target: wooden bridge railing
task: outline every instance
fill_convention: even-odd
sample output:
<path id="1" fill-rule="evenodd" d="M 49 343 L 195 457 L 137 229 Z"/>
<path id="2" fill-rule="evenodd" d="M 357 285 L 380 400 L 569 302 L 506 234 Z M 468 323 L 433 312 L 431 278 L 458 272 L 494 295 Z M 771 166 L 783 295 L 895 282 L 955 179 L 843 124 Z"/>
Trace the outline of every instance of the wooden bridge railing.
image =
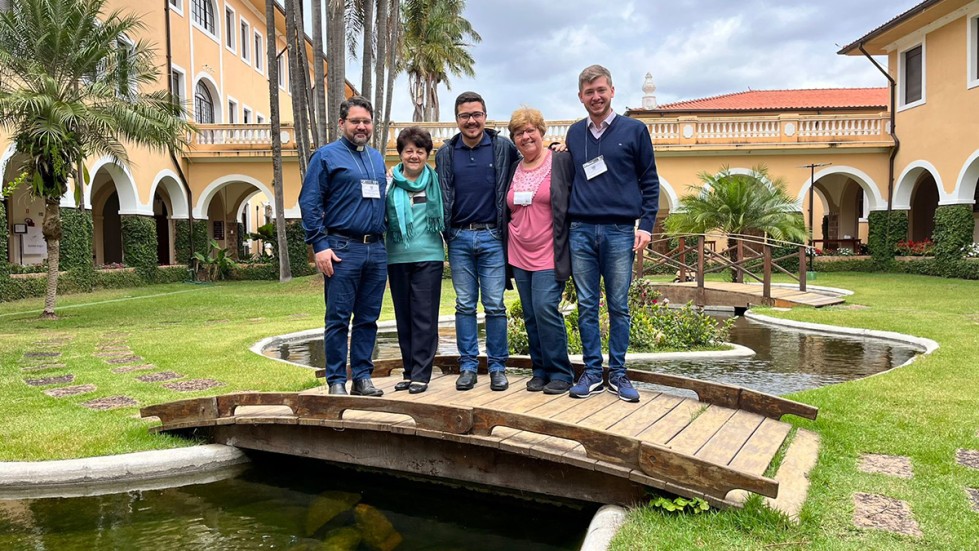
<path id="1" fill-rule="evenodd" d="M 637 253 L 634 271 L 636 277 L 641 277 L 648 271 L 659 273 L 676 273 L 676 282 L 695 281 L 699 290 L 705 287 L 705 274 L 731 270 L 733 282 L 744 283 L 746 276 L 763 285 L 763 298 L 771 299 L 772 273 L 783 273 L 798 283 L 799 291 L 807 291 L 808 249 L 806 245 L 750 235 L 728 234 L 722 237 L 727 240 L 728 247 L 717 251 L 715 244 L 706 234 L 681 234 L 677 235 L 655 234 L 648 246 Z M 798 271 L 790 272 L 777 263 L 794 257 L 798 259 Z M 775 249 L 792 249 L 790 253 L 775 257 Z"/>

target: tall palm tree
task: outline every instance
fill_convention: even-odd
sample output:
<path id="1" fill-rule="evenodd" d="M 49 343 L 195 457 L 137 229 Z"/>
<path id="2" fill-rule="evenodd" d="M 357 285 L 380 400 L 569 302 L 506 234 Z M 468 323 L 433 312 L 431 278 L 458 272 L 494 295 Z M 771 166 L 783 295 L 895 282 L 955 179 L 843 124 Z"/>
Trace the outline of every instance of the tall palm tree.
<path id="1" fill-rule="evenodd" d="M 404 11 L 403 65 L 409 76 L 409 90 L 413 105 L 413 121 L 439 120 L 438 86 L 444 83 L 447 89 L 451 89 L 448 76 L 474 76 L 474 60 L 467 49 L 473 44 L 482 40 L 480 36 L 462 15 L 465 7 L 465 0 L 405 0 Z"/>
<path id="2" fill-rule="evenodd" d="M 278 43 L 276 37 L 275 12 L 276 5 L 272 2 L 267 2 L 265 11 L 267 40 L 266 47 L 270 104 L 270 135 L 272 143 L 273 178 L 273 188 L 275 207 L 277 250 L 279 258 L 279 276 L 280 282 L 286 282 L 292 279 L 291 269 L 284 214 L 284 201 L 282 161 L 281 125 L 279 87 L 279 67 L 277 53 Z M 256 56 L 261 55 L 260 51 L 255 53 Z"/>
<path id="3" fill-rule="evenodd" d="M 185 121 L 183 108 L 158 80 L 159 74 L 150 45 L 137 37 L 143 27 L 137 15 L 103 11 L 105 0 L 11 0 L 11 10 L 0 14 L 0 124 L 10 132 L 17 149 L 27 159 L 21 168 L 29 175 L 32 194 L 44 200 L 45 210 L 42 231 L 48 251 L 47 289 L 42 317 L 54 319 L 59 263 L 59 248 L 62 229 L 59 204 L 79 159 L 92 155 L 109 155 L 121 162 L 128 162 L 123 141 L 161 151 L 183 145 L 191 126 Z"/>
<path id="4" fill-rule="evenodd" d="M 784 181 L 780 178 L 770 179 L 766 166 L 757 166 L 748 174 L 732 173 L 727 166 L 716 174 L 702 172 L 698 175 L 701 185 L 690 187 L 691 194 L 681 197 L 678 211 L 666 218 L 665 225 L 668 233 L 676 235 L 681 234 L 718 232 L 729 235 L 760 234 L 782 241 L 804 242 L 807 235 L 804 221 L 795 200 L 787 193 Z M 738 259 L 733 239 L 729 239 L 730 259 L 736 263 Z"/>

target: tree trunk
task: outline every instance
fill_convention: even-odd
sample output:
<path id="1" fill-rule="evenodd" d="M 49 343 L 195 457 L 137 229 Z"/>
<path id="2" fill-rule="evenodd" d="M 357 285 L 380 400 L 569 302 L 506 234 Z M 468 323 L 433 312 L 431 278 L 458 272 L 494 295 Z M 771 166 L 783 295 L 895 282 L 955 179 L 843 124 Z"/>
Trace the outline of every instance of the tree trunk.
<path id="1" fill-rule="evenodd" d="M 420 122 L 424 120 L 424 90 L 421 75 L 409 76 L 409 88 L 413 107 L 412 122 Z"/>
<path id="2" fill-rule="evenodd" d="M 308 158 L 305 152 L 309 150 L 307 144 L 308 136 L 307 128 L 305 124 L 305 106 L 302 101 L 305 84 L 305 79 L 302 75 L 304 71 L 308 74 L 308 67 L 304 67 L 300 64 L 301 58 L 299 53 L 296 22 L 297 0 L 285 0 L 286 24 L 290 71 L 290 87 L 292 94 L 293 117 L 297 149 L 297 154 L 300 172 L 300 178 L 304 178 L 306 170 L 306 165 Z"/>
<path id="3" fill-rule="evenodd" d="M 377 21 L 376 28 L 379 30 L 376 34 L 377 52 L 375 67 L 375 81 L 377 84 L 374 91 L 374 99 L 373 104 L 375 112 L 375 122 L 380 116 L 384 100 L 384 91 L 383 87 L 385 63 L 387 58 L 386 53 L 388 35 L 380 30 L 386 27 L 388 15 L 388 2 L 391 0 L 378 0 L 377 13 Z M 384 152 L 380 145 L 380 137 L 377 131 L 378 127 L 375 123 L 375 131 L 373 137 L 375 148 L 381 150 L 383 156 Z M 365 94 L 365 98 L 370 96 Z"/>
<path id="4" fill-rule="evenodd" d="M 382 4 L 388 0 L 359 0 L 362 2 L 364 18 L 363 25 L 362 73 L 361 94 L 369 98 L 372 93 L 372 69 L 374 58 L 374 28 L 373 23 L 375 2 Z M 383 32 L 379 23 L 376 29 L 378 37 Z M 381 86 L 381 81 L 377 80 L 377 85 Z M 380 13 L 378 10 L 378 21 L 380 21 Z M 377 59 L 381 59 L 379 53 Z"/>
<path id="5" fill-rule="evenodd" d="M 316 143 L 317 147 L 324 145 L 329 138 L 326 126 L 327 117 L 326 106 L 326 81 L 324 68 L 323 13 L 322 0 L 312 0 L 312 17 L 314 48 L 314 87 L 316 114 Z"/>
<path id="6" fill-rule="evenodd" d="M 279 256 L 280 282 L 286 282 L 292 279 L 284 214 L 284 195 L 283 190 L 280 104 L 278 80 L 277 45 L 273 2 L 266 2 L 267 38 L 267 59 L 270 106 L 270 130 L 272 144 L 273 184 L 277 237 Z"/>
<path id="7" fill-rule="evenodd" d="M 387 80 L 385 88 L 385 101 L 380 144 L 385 149 L 381 150 L 386 154 L 387 145 L 390 123 L 390 118 L 395 78 L 398 72 L 400 45 L 400 0 L 393 0 L 388 20 L 388 27 L 386 31 L 389 37 L 387 63 Z"/>
<path id="8" fill-rule="evenodd" d="M 327 88 L 328 102 L 327 111 L 329 115 L 327 122 L 328 130 L 331 142 L 339 136 L 338 128 L 340 104 L 345 98 L 345 0 L 328 0 L 327 66 L 328 78 L 328 84 Z"/>
<path id="9" fill-rule="evenodd" d="M 60 241 L 62 233 L 62 228 L 60 214 L 60 198 L 46 198 L 44 217 L 42 224 L 42 233 L 46 242 L 48 258 L 48 266 L 44 308 L 40 318 L 52 320 L 57 319 L 55 309 L 59 272 L 60 250 Z"/>

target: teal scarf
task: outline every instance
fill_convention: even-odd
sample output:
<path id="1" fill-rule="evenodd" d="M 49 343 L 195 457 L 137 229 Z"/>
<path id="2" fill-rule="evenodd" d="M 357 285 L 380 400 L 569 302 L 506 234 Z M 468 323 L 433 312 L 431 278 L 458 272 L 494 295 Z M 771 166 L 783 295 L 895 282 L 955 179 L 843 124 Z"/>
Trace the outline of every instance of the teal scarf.
<path id="1" fill-rule="evenodd" d="M 403 165 L 399 164 L 392 169 L 393 185 L 388 191 L 386 208 L 388 221 L 388 234 L 394 242 L 406 242 L 412 238 L 414 234 L 413 208 L 409 192 L 418 192 L 424 189 L 427 197 L 426 208 L 426 220 L 425 227 L 427 231 L 440 232 L 444 230 L 442 195 L 436 174 L 427 164 L 414 182 L 409 182 L 402 173 Z"/>

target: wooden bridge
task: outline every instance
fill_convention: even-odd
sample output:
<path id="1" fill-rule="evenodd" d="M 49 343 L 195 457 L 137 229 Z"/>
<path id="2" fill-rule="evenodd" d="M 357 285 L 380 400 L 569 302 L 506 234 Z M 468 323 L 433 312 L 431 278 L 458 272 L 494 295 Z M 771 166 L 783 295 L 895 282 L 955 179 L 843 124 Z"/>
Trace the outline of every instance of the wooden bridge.
<path id="1" fill-rule="evenodd" d="M 637 254 L 634 271 L 637 278 L 649 273 L 675 274 L 674 283 L 656 283 L 656 289 L 672 302 L 680 304 L 691 302 L 699 306 L 731 306 L 741 310 L 756 305 L 788 307 L 799 306 L 819 307 L 843 303 L 844 299 L 838 294 L 808 288 L 807 279 L 810 248 L 804 245 L 749 235 L 728 234 L 721 236 L 729 245 L 722 250 L 717 250 L 718 236 L 696 234 L 675 236 L 656 234 L 646 248 Z M 773 285 L 772 276 L 781 273 L 796 283 L 788 286 Z M 713 273 L 729 275 L 726 281 L 707 281 L 705 276 Z M 798 263 L 798 270 L 790 271 L 779 264 Z"/>
<path id="2" fill-rule="evenodd" d="M 643 499 L 649 486 L 689 497 L 702 497 L 716 506 L 738 506 L 745 491 L 775 498 L 780 482 L 764 475 L 792 429 L 780 419 L 788 413 L 813 420 L 816 408 L 752 390 L 664 374 L 629 369 L 629 376 L 643 390 L 640 404 L 627 403 L 607 392 L 584 399 L 525 391 L 527 377 L 511 374 L 507 392 L 490 391 L 488 378 L 482 378 L 473 391 L 455 391 L 458 356 L 438 356 L 435 363 L 443 372 L 432 379 L 427 392 L 413 395 L 393 390 L 402 377 L 390 373 L 402 367 L 400 359 L 375 362 L 374 384 L 386 392 L 382 398 L 328 395 L 324 386 L 302 392 L 238 393 L 180 401 L 142 408 L 142 417 L 158 417 L 163 424 L 151 430 L 188 434 L 241 448 L 317 458 L 334 462 L 511 491 L 606 503 L 633 504 Z M 529 358 L 511 358 L 507 366 L 530 369 Z M 485 373 L 485 358 L 481 358 L 480 370 Z"/>

